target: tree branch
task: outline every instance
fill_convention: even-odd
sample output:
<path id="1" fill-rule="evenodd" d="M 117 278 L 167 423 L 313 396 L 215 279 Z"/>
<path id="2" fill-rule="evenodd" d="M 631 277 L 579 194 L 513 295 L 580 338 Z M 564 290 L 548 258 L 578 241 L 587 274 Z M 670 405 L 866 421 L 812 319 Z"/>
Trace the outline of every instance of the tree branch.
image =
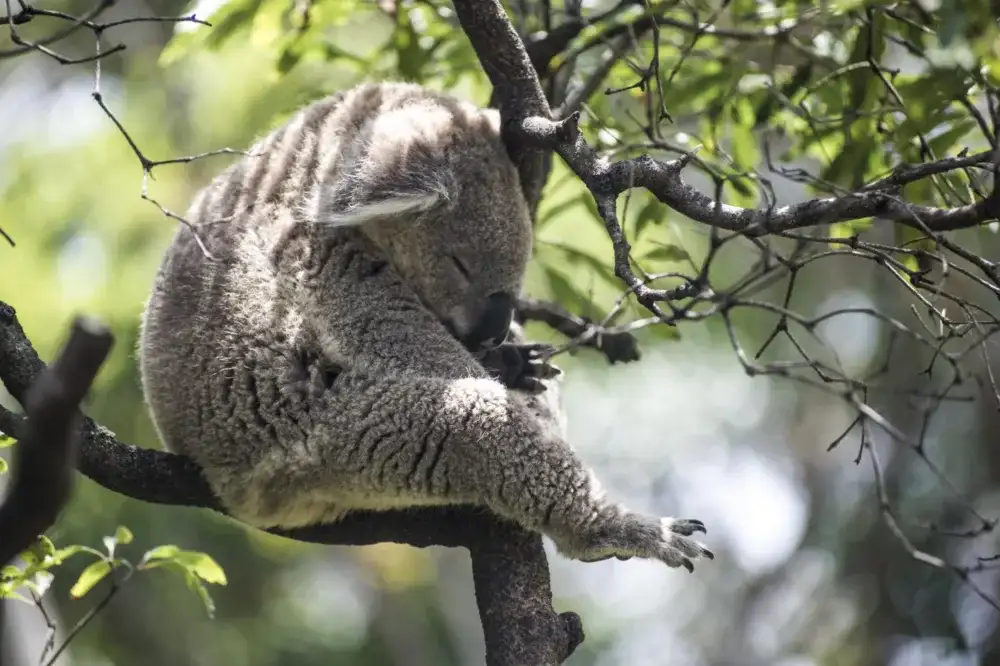
<path id="1" fill-rule="evenodd" d="M 526 320 L 542 322 L 570 339 L 572 346 L 581 346 L 594 348 L 604 354 L 610 363 L 635 361 L 641 358 L 637 341 L 631 332 L 609 330 L 586 319 L 571 313 L 558 303 L 526 298 L 519 300 L 515 315 L 521 323 Z"/>
<path id="2" fill-rule="evenodd" d="M 78 318 L 74 323 L 68 340 L 52 368 L 43 370 L 25 397 L 26 410 L 31 419 L 31 427 L 18 428 L 19 439 L 7 495 L 0 508 L 0 566 L 5 565 L 31 545 L 37 536 L 52 525 L 68 499 L 72 483 L 72 471 L 78 440 L 79 406 L 112 345 L 112 336 L 104 327 L 89 320 Z M 5 658 L 4 637 L 5 633 L 4 604 L 0 599 L 0 662 Z M 13 311 L 0 303 L 0 321 L 13 315 Z M 6 420 L 0 426 L 3 432 L 11 435 L 14 430 Z"/>
<path id="3" fill-rule="evenodd" d="M 578 128 L 578 112 L 555 122 L 544 102 L 544 96 L 525 49 L 496 0 L 454 0 L 461 24 L 497 91 L 511 144 L 525 152 L 529 146 L 556 151 L 591 192 L 614 248 L 615 272 L 643 306 L 666 321 L 659 303 L 693 295 L 696 287 L 668 290 L 651 288 L 631 270 L 630 247 L 615 211 L 618 195 L 634 187 L 646 188 L 662 203 L 695 221 L 716 228 L 754 237 L 812 226 L 875 217 L 900 222 L 930 234 L 975 226 L 1000 216 L 1000 196 L 989 196 L 970 204 L 953 208 L 938 208 L 907 203 L 898 196 L 901 183 L 973 164 L 994 166 L 992 151 L 965 158 L 951 158 L 914 167 L 902 166 L 890 177 L 844 196 L 819 198 L 788 206 L 748 209 L 721 202 L 721 184 L 714 200 L 686 183 L 680 173 L 693 157 L 689 155 L 668 162 L 645 156 L 614 162 L 602 157 L 587 142 Z M 543 110 L 532 118 L 532 109 Z"/>
<path id="4" fill-rule="evenodd" d="M 112 336 L 103 326 L 79 317 L 73 324 L 68 341 L 53 366 L 41 372 L 23 399 L 31 425 L 18 429 L 18 442 L 8 494 L 0 509 L 0 565 L 6 564 L 26 548 L 53 523 L 69 496 L 78 436 L 79 406 L 112 345 Z M 0 318 L 13 317 L 13 311 L 8 306 L 0 305 Z"/>
<path id="5" fill-rule="evenodd" d="M 502 120 L 504 141 L 512 159 L 519 169 L 521 185 L 533 216 L 548 174 L 547 161 L 551 150 L 546 147 L 524 142 L 515 127 L 529 117 L 550 118 L 550 110 L 540 84 L 538 76 L 528 56 L 527 51 L 498 0 L 456 0 L 454 4 L 461 27 L 474 45 L 481 64 L 494 89 L 493 94 L 498 104 Z M 488 49 L 479 49 L 480 44 L 493 45 Z"/>

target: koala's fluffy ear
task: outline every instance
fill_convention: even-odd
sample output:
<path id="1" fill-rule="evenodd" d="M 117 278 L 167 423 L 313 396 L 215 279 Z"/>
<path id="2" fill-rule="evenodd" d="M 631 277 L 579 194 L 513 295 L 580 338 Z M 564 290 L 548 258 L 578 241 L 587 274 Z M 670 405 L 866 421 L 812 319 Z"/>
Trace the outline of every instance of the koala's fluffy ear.
<path id="1" fill-rule="evenodd" d="M 407 218 L 447 204 L 453 200 L 456 188 L 455 177 L 443 146 L 441 121 L 429 112 L 424 115 L 400 117 L 401 113 L 388 113 L 378 118 L 360 135 L 343 148 L 341 169 L 333 181 L 321 186 L 318 195 L 317 219 L 323 223 L 338 226 L 356 226 L 380 220 Z"/>
<path id="2" fill-rule="evenodd" d="M 384 198 L 364 203 L 349 205 L 339 212 L 328 209 L 324 217 L 323 221 L 328 224 L 341 227 L 361 225 L 378 220 L 415 214 L 434 208 L 442 202 L 442 198 L 436 191 L 426 193 L 405 193 L 388 196 Z"/>

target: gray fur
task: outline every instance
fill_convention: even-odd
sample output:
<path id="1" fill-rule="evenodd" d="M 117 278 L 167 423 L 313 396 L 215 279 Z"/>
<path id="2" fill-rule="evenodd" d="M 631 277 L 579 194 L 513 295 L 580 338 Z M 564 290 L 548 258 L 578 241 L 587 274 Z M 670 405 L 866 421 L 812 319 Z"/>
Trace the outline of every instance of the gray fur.
<path id="1" fill-rule="evenodd" d="M 216 260 L 206 259 L 190 230 L 181 226 L 163 261 L 144 315 L 140 344 L 141 379 L 154 422 L 166 447 L 197 460 L 218 497 L 235 517 L 258 527 L 290 527 L 334 521 L 348 511 L 466 503 L 484 506 L 550 536 L 564 555 L 583 560 L 638 556 L 690 568 L 690 559 L 712 555 L 689 535 L 702 529 L 700 522 L 637 515 L 607 500 L 594 476 L 567 446 L 555 382 L 541 395 L 509 390 L 490 378 L 453 334 L 470 327 L 485 296 L 499 290 L 518 294 L 531 248 L 531 224 L 515 170 L 500 139 L 497 114 L 409 84 L 372 84 L 338 94 L 304 108 L 199 193 L 186 216 Z M 472 274 L 465 280 L 449 255 L 459 255 Z"/>

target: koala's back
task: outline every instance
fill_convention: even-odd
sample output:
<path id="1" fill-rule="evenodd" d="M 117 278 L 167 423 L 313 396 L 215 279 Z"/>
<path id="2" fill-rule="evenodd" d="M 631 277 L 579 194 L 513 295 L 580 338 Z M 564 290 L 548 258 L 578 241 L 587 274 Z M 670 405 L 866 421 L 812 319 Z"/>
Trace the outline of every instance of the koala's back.
<path id="1" fill-rule="evenodd" d="M 290 432 L 280 432 L 280 419 L 264 418 L 268 409 L 295 413 L 297 404 L 306 412 L 311 389 L 319 390 L 333 370 L 319 352 L 296 304 L 296 280 L 282 265 L 288 255 L 310 251 L 304 229 L 321 214 L 319 190 L 323 184 L 345 178 L 344 167 L 366 148 L 366 127 L 394 113 L 405 122 L 407 110 L 419 107 L 414 125 L 399 126 L 402 140 L 376 155 L 385 174 L 393 174 L 392 160 L 402 161 L 435 142 L 446 141 L 462 150 L 490 154 L 501 147 L 496 120 L 476 108 L 410 84 L 370 84 L 328 97 L 302 109 L 199 192 L 185 216 L 198 235 L 182 224 L 166 253 L 144 313 L 139 344 L 140 370 L 148 406 L 165 447 L 192 456 L 206 469 L 251 463 L 277 442 L 296 440 L 307 423 L 285 423 Z M 359 230 L 347 228 L 337 230 L 344 242 L 370 253 L 378 251 Z M 373 185 L 391 190 L 408 186 L 389 177 Z M 463 122 L 441 122 L 443 116 Z"/>

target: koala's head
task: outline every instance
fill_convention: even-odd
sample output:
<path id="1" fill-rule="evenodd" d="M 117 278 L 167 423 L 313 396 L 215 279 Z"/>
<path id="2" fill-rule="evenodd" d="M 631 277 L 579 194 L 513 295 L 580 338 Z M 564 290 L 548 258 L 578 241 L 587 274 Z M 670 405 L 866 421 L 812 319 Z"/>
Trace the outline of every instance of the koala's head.
<path id="1" fill-rule="evenodd" d="M 318 222 L 358 226 L 384 250 L 398 272 L 414 288 L 423 302 L 470 350 L 486 349 L 500 344 L 506 337 L 532 247 L 532 225 L 516 171 L 499 136 L 499 115 L 412 85 L 380 86 L 378 109 L 364 120 L 356 137 L 345 136 L 342 146 L 343 165 L 319 194 Z"/>

